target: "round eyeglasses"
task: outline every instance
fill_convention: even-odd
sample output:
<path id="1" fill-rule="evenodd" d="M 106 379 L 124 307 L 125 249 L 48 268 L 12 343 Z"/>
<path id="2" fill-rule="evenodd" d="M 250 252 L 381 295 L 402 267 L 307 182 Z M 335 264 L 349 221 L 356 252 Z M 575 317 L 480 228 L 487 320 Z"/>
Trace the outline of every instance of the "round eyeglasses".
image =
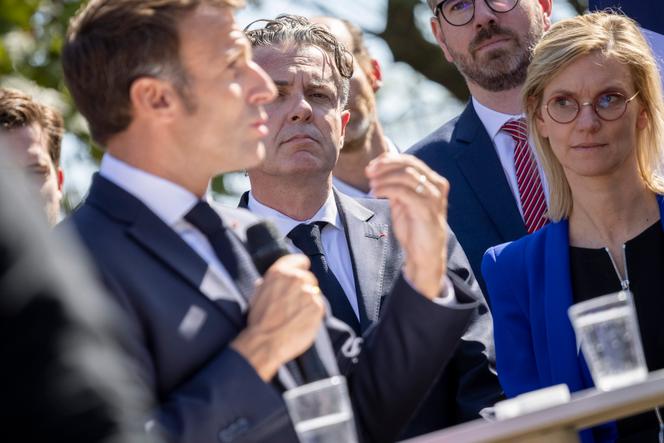
<path id="1" fill-rule="evenodd" d="M 463 26 L 469 23 L 473 20 L 475 12 L 475 4 L 477 0 L 444 0 L 435 7 L 433 11 L 436 16 L 440 13 L 447 22 L 454 26 Z M 515 8 L 519 0 L 484 0 L 486 4 L 493 12 L 500 13 L 505 13 L 510 11 Z"/>
<path id="2" fill-rule="evenodd" d="M 628 103 L 635 99 L 639 92 L 637 91 L 634 95 L 629 98 L 618 92 L 607 92 L 599 94 L 592 102 L 579 103 L 575 98 L 565 95 L 556 95 L 550 98 L 546 104 L 546 109 L 547 113 L 551 119 L 558 123 L 563 124 L 571 123 L 578 115 L 582 106 L 591 106 L 598 117 L 605 121 L 613 121 L 619 119 L 625 114 Z"/>

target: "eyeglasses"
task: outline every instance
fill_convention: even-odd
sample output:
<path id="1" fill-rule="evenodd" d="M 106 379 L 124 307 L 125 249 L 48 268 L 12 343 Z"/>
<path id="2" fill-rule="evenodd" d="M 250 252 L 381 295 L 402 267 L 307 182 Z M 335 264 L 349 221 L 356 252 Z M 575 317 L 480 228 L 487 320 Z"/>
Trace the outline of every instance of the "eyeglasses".
<path id="1" fill-rule="evenodd" d="M 463 26 L 469 23 L 473 20 L 475 12 L 475 6 L 476 0 L 444 0 L 435 7 L 433 12 L 436 16 L 440 13 L 447 22 L 454 26 Z M 515 8 L 519 0 L 484 0 L 486 4 L 493 12 L 500 13 L 505 13 L 510 11 Z"/>
<path id="2" fill-rule="evenodd" d="M 628 103 L 635 99 L 639 92 L 638 90 L 634 95 L 629 98 L 618 92 L 608 92 L 602 93 L 595 97 L 592 102 L 585 102 L 580 104 L 575 98 L 564 95 L 556 95 L 549 99 L 546 105 L 546 110 L 550 118 L 556 122 L 562 124 L 566 124 L 571 122 L 576 119 L 582 106 L 591 106 L 598 117 L 605 121 L 613 121 L 618 119 L 623 116 L 626 111 Z"/>

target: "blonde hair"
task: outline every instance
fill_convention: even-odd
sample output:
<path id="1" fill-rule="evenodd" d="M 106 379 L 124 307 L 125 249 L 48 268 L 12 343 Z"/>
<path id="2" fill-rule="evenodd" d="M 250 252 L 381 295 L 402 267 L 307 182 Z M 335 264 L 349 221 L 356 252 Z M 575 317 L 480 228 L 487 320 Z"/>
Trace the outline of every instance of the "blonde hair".
<path id="1" fill-rule="evenodd" d="M 648 119 L 648 126 L 638 134 L 636 153 L 639 172 L 646 186 L 652 191 L 659 194 L 664 193 L 664 179 L 660 172 L 659 167 L 664 156 L 664 104 L 660 77 L 656 61 L 650 48 L 635 22 L 631 19 L 613 12 L 604 11 L 591 13 L 560 21 L 551 27 L 534 49 L 533 56 L 522 92 L 522 101 L 549 187 L 550 197 L 548 215 L 554 222 L 570 216 L 572 209 L 572 193 L 562 167 L 553 153 L 549 140 L 539 134 L 535 121 L 542 106 L 543 92 L 552 78 L 581 57 L 597 53 L 616 59 L 629 68 L 635 89 L 639 92 L 637 99 L 644 109 Z"/>

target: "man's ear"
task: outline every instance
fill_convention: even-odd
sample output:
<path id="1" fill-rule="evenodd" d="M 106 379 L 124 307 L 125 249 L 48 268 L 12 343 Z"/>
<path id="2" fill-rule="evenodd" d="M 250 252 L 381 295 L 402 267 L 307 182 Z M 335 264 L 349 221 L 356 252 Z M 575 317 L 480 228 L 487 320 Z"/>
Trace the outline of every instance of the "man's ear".
<path id="1" fill-rule="evenodd" d="M 171 119 L 176 117 L 178 107 L 182 106 L 183 104 L 177 92 L 170 82 L 151 77 L 140 77 L 131 84 L 130 91 L 130 99 L 133 111 L 136 116 L 151 116 L 152 119 Z"/>
<path id="2" fill-rule="evenodd" d="M 341 113 L 341 133 L 339 150 L 343 147 L 345 135 L 345 131 L 348 123 L 349 123 L 351 116 L 350 111 L 348 110 L 343 110 Z"/>
<path id="3" fill-rule="evenodd" d="M 539 4 L 542 9 L 544 15 L 543 19 L 544 25 L 544 31 L 546 31 L 550 28 L 551 24 L 552 4 L 552 0 L 539 0 Z"/>
<path id="4" fill-rule="evenodd" d="M 445 57 L 448 62 L 453 63 L 454 61 L 449 51 L 447 46 L 445 37 L 441 27 L 440 20 L 436 17 L 431 17 L 430 22 L 432 32 L 436 40 L 443 52 Z"/>
<path id="5" fill-rule="evenodd" d="M 64 181 L 64 175 L 63 171 L 61 167 L 57 167 L 56 170 L 56 174 L 58 190 L 62 193 Z"/>
<path id="6" fill-rule="evenodd" d="M 343 136 L 345 133 L 345 129 L 350 120 L 350 111 L 348 110 L 344 110 L 341 114 L 341 122 L 342 126 L 341 127 Z"/>
<path id="7" fill-rule="evenodd" d="M 382 85 L 382 72 L 380 64 L 378 60 L 371 58 L 370 63 L 371 69 L 369 78 L 370 78 L 372 88 L 375 94 Z"/>

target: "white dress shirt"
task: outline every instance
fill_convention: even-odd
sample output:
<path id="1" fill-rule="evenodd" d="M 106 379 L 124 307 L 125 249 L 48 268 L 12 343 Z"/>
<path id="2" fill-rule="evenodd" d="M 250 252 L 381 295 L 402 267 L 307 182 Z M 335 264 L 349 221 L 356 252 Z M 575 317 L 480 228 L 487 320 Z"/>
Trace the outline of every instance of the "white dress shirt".
<path id="1" fill-rule="evenodd" d="M 473 96 L 472 103 L 477 114 L 489 136 L 492 141 L 518 208 L 523 219 L 523 212 L 515 169 L 514 159 L 515 141 L 509 134 L 501 130 L 504 124 L 511 120 L 516 120 L 524 117 L 524 114 L 516 115 L 506 114 L 495 111 L 481 104 Z M 533 139 L 529 139 L 529 144 L 536 160 L 544 194 L 548 205 L 548 185 L 540 165 L 540 162 L 534 147 Z"/>
<path id="2" fill-rule="evenodd" d="M 248 209 L 259 217 L 268 219 L 274 223 L 280 233 L 293 252 L 301 252 L 286 236 L 296 226 L 303 223 L 308 224 L 321 221 L 327 223 L 321 232 L 321 241 L 324 254 L 330 268 L 338 280 L 359 321 L 359 309 L 350 254 L 343 225 L 337 208 L 333 193 L 329 193 L 328 197 L 319 210 L 309 220 L 295 220 L 259 202 L 250 191 L 248 201 Z"/>
<path id="3" fill-rule="evenodd" d="M 101 176 L 117 185 L 138 199 L 179 235 L 193 249 L 202 257 L 209 267 L 224 283 L 225 287 L 231 291 L 232 295 L 240 305 L 243 311 L 247 309 L 246 302 L 225 268 L 216 255 L 206 236 L 183 218 L 199 200 L 197 196 L 179 185 L 132 166 L 106 153 L 102 159 L 99 172 Z M 208 195 L 205 200 L 210 200 Z"/>

